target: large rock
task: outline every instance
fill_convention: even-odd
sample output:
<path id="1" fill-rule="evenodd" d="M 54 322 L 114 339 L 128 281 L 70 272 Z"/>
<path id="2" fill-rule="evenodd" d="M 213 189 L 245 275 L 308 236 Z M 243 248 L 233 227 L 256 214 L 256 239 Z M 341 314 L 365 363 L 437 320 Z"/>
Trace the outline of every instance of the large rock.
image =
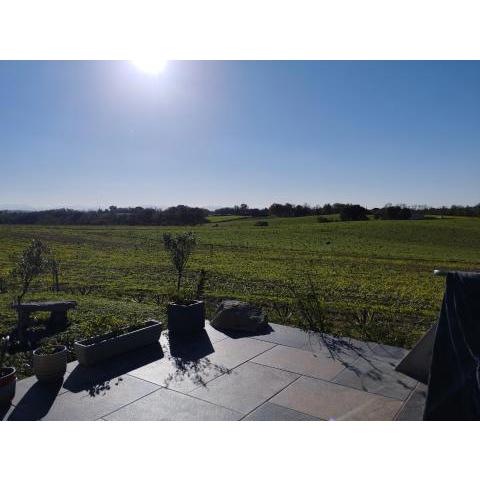
<path id="1" fill-rule="evenodd" d="M 219 305 L 213 319 L 211 321 L 211 325 L 215 328 L 223 330 L 230 330 L 252 332 L 256 332 L 265 328 L 267 325 L 264 314 L 260 308 L 244 302 L 233 300 L 224 300 Z"/>

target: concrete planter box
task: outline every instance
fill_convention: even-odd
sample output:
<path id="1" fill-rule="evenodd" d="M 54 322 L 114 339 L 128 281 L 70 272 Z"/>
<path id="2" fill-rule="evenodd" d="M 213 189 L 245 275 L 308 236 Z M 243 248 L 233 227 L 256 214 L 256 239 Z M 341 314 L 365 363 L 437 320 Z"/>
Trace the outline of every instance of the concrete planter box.
<path id="1" fill-rule="evenodd" d="M 83 340 L 74 342 L 74 351 L 80 365 L 87 366 L 93 365 L 107 359 L 150 344 L 158 342 L 161 334 L 161 323 L 155 320 L 149 320 L 140 325 L 126 329 L 123 333 L 117 334 L 109 334 L 93 337 Z"/>
<path id="2" fill-rule="evenodd" d="M 5 407 L 11 404 L 11 400 L 15 397 L 16 383 L 16 369 L 13 367 L 5 367 L 0 370 L 0 407 Z"/>
<path id="3" fill-rule="evenodd" d="M 41 347 L 33 352 L 33 367 L 35 375 L 40 382 L 53 382 L 60 381 L 63 377 L 66 371 L 67 363 L 67 350 L 65 346 L 57 346 L 54 352 L 48 354 L 43 352 Z"/>
<path id="4" fill-rule="evenodd" d="M 203 330 L 205 326 L 205 309 L 203 301 L 195 301 L 189 305 L 169 303 L 167 307 L 168 325 L 169 333 L 182 335 L 196 333 Z"/>

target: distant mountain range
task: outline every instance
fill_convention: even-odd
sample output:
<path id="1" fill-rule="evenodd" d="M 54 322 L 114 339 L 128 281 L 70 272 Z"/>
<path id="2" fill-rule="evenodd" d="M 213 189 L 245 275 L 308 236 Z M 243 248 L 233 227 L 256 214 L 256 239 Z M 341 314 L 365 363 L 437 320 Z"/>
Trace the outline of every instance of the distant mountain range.
<path id="1" fill-rule="evenodd" d="M 28 205 L 14 204 L 0 204 L 0 210 L 24 211 L 33 211 L 37 210 L 37 209 Z"/>

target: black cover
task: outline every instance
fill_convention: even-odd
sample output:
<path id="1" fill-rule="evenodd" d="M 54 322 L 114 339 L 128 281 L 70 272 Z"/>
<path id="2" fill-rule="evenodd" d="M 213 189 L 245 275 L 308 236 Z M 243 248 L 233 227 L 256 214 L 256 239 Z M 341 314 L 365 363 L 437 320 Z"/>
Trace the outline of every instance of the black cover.
<path id="1" fill-rule="evenodd" d="M 445 292 L 437 330 L 433 352 L 428 391 L 423 420 L 480 420 L 480 273 L 452 272 L 447 275 Z"/>

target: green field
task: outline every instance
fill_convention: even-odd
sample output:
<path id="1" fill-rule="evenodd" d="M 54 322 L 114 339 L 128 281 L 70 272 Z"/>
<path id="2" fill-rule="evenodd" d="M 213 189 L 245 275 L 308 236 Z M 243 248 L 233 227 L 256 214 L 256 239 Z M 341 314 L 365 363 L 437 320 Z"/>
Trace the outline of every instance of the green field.
<path id="1" fill-rule="evenodd" d="M 307 273 L 312 275 L 324 300 L 328 314 L 334 321 L 333 333 L 362 337 L 362 332 L 352 329 L 352 320 L 359 309 L 365 308 L 376 313 L 382 328 L 378 329 L 375 340 L 409 347 L 434 320 L 439 310 L 444 284 L 443 278 L 432 277 L 432 270 L 437 267 L 465 270 L 480 269 L 480 218 L 448 218 L 417 221 L 383 221 L 318 223 L 315 217 L 297 218 L 268 218 L 268 227 L 255 226 L 256 219 L 234 219 L 187 228 L 197 233 L 199 245 L 189 266 L 190 281 L 202 267 L 208 274 L 207 298 L 210 313 L 219 299 L 238 298 L 264 305 L 271 321 L 297 323 L 297 315 L 288 316 L 291 299 L 284 287 L 289 280 L 302 287 Z M 77 299 L 80 307 L 73 313 L 71 327 L 60 335 L 60 340 L 69 342 L 89 330 L 86 326 L 101 314 L 112 313 L 127 320 L 152 316 L 164 318 L 164 295 L 174 283 L 172 271 L 162 245 L 163 231 L 179 232 L 187 229 L 176 227 L 100 227 L 4 226 L 0 227 L 0 276 L 7 274 L 12 265 L 11 256 L 20 252 L 34 236 L 48 243 L 61 261 L 62 292 L 54 294 L 47 290 L 47 278 L 29 298 L 45 299 L 55 297 Z M 13 296 L 8 292 L 0 295 L 0 333 L 5 333 L 15 322 L 15 316 L 9 306 Z"/>

